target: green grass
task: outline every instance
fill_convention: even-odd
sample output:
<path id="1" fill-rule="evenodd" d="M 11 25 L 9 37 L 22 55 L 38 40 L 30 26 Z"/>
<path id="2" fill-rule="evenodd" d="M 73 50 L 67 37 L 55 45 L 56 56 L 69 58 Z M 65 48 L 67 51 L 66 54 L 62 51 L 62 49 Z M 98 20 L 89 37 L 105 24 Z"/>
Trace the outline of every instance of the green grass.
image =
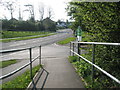
<path id="1" fill-rule="evenodd" d="M 15 60 L 2 61 L 0 63 L 0 68 L 3 68 L 9 66 L 9 65 L 17 63 L 17 60 L 13 59 Z"/>
<path id="2" fill-rule="evenodd" d="M 71 41 L 75 41 L 76 39 L 76 37 L 71 37 L 67 38 L 56 43 L 62 45 L 70 43 Z M 82 42 L 90 42 L 91 40 L 90 41 L 91 36 L 87 33 L 89 32 L 84 32 L 86 31 L 82 32 Z"/>
<path id="3" fill-rule="evenodd" d="M 71 37 L 67 38 L 56 43 L 62 45 L 70 43 L 72 41 L 76 40 L 76 37 Z"/>
<path id="4" fill-rule="evenodd" d="M 16 38 L 10 39 L 6 39 L 0 40 L 0 42 L 8 42 L 13 41 L 24 40 L 37 38 L 50 36 L 51 35 L 55 35 L 55 33 L 49 33 L 49 34 L 37 36 L 27 37 Z"/>
<path id="5" fill-rule="evenodd" d="M 22 74 L 23 75 L 18 76 L 14 79 L 8 82 L 3 84 L 2 86 L 3 90 L 5 88 L 27 88 L 27 87 L 31 81 L 30 76 L 30 72 L 28 69 L 27 71 Z M 37 73 L 40 68 L 40 65 L 37 66 L 35 66 L 32 71 L 33 75 L 33 77 L 36 73 L 36 71 Z"/>
<path id="6" fill-rule="evenodd" d="M 33 31 L 1 31 L 2 35 L 1 38 L 4 38 L 2 39 L 7 38 L 12 38 L 21 37 L 32 36 L 39 35 L 48 34 L 52 32 L 43 32 L 35 31 L 37 32 Z"/>

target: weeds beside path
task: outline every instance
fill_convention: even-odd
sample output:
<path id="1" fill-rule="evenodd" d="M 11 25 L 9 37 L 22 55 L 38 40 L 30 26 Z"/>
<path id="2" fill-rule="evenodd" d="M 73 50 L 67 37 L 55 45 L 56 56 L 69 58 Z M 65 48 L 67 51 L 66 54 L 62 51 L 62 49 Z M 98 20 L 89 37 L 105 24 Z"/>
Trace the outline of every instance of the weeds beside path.
<path id="1" fill-rule="evenodd" d="M 31 81 L 30 75 L 30 71 L 28 69 L 27 71 L 22 74 L 23 75 L 18 76 L 12 80 L 8 82 L 3 84 L 2 87 L 2 89 L 13 88 L 25 88 L 23 89 L 27 88 L 27 87 Z M 38 70 L 39 70 L 41 66 L 39 65 L 37 66 L 35 66 L 32 71 L 33 75 L 34 76 Z"/>

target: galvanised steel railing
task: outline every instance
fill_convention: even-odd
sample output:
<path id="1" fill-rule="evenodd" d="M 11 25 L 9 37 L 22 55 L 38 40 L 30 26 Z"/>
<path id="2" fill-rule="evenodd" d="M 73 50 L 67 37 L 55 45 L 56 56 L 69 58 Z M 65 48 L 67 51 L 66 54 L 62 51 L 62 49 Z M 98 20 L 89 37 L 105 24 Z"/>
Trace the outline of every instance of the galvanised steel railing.
<path id="1" fill-rule="evenodd" d="M 120 43 L 109 43 L 95 42 L 70 42 L 70 56 L 72 51 L 73 55 L 72 53 L 73 57 L 75 53 L 79 58 L 80 58 L 87 62 L 88 63 L 92 65 L 92 84 L 94 81 L 94 66 L 96 68 L 110 78 L 119 84 L 120 84 L 120 80 L 119 80 L 115 77 L 104 70 L 95 64 L 95 46 L 98 45 L 109 45 L 120 46 Z M 92 62 L 80 55 L 80 46 L 84 44 L 87 44 L 92 45 Z M 78 49 L 77 47 L 78 51 L 79 52 L 75 52 L 75 44 L 78 44 Z"/>
<path id="2" fill-rule="evenodd" d="M 1 76 L 0 75 L 0 80 L 4 79 L 13 75 L 18 72 L 22 70 L 26 67 L 30 65 L 30 77 L 33 83 L 32 67 L 32 63 L 36 60 L 39 59 L 39 65 L 41 65 L 41 46 L 34 46 L 36 47 L 32 47 L 20 49 L 6 50 L 4 50 L 0 51 L 1 54 L 7 53 L 11 53 L 20 51 L 29 50 L 29 55 L 30 55 L 29 59 L 30 57 L 30 62 L 15 70 L 5 75 Z M 32 59 L 32 49 L 37 47 L 38 47 L 39 47 L 39 54 L 36 58 Z"/>

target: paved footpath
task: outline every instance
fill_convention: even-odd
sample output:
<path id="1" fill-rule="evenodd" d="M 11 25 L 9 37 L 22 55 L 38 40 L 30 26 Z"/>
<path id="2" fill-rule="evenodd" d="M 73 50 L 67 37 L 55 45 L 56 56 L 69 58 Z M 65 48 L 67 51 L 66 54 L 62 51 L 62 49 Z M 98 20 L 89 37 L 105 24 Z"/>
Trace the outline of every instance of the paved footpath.
<path id="1" fill-rule="evenodd" d="M 36 88 L 84 88 L 84 85 L 81 79 L 75 71 L 75 70 L 72 65 L 73 64 L 69 63 L 68 59 L 67 59 L 69 55 L 69 47 L 67 46 L 62 46 L 54 44 L 48 46 L 42 47 L 42 62 L 44 69 L 39 72 L 35 80 L 36 84 Z M 46 49 L 48 50 L 43 50 Z"/>

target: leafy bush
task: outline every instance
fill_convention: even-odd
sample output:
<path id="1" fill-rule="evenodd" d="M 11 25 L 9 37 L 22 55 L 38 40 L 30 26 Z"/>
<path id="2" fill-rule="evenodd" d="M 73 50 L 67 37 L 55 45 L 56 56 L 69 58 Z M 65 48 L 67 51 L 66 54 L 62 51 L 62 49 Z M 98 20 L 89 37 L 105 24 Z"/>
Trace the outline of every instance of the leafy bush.
<path id="1" fill-rule="evenodd" d="M 76 62 L 78 57 L 76 56 L 69 56 L 69 60 L 71 63 Z"/>
<path id="2" fill-rule="evenodd" d="M 100 3 L 92 2 L 82 2 L 76 1 L 74 2 L 70 2 L 67 9 L 68 11 L 68 13 L 75 22 L 73 22 L 72 29 L 73 27 L 74 31 L 76 30 L 78 26 L 81 26 L 82 30 L 86 31 L 88 32 L 88 36 L 90 36 L 90 41 L 95 42 L 104 42 L 119 43 L 120 41 L 120 25 L 117 24 L 120 23 L 120 14 L 119 16 L 120 10 L 120 3 L 118 2 L 98 2 Z M 95 60 L 96 64 L 108 72 L 113 75 L 117 78 L 120 79 L 120 61 L 120 54 L 119 56 L 120 51 L 120 47 L 116 46 L 109 46 L 97 45 L 96 48 L 96 53 Z M 96 76 L 96 85 L 95 83 L 93 84 L 97 87 L 113 88 L 111 87 L 119 87 L 119 85 L 114 82 L 115 81 L 109 79 L 101 73 L 95 72 Z M 84 40 L 87 41 L 89 40 Z"/>

